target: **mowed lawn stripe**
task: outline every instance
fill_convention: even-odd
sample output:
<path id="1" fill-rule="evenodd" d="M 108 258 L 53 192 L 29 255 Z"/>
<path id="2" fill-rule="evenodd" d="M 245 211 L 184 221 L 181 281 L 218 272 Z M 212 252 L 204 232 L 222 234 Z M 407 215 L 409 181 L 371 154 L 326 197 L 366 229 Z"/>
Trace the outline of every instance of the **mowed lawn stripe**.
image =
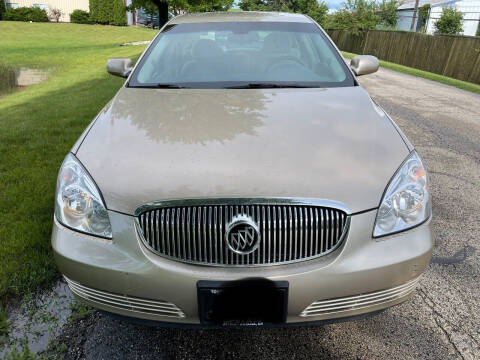
<path id="1" fill-rule="evenodd" d="M 120 43 L 152 39 L 156 32 L 151 30 L 131 27 L 120 27 L 68 24 L 35 24 L 16 22 L 0 22 L 0 62 L 22 67 L 29 67 L 49 70 L 49 79 L 43 83 L 26 88 L 22 91 L 0 98 L 0 299 L 4 302 L 9 295 L 21 295 L 51 283 L 58 275 L 53 259 L 50 243 L 56 177 L 58 169 L 64 157 L 81 133 L 98 112 L 113 96 L 124 81 L 106 74 L 105 67 L 107 59 L 113 57 L 123 57 L 138 58 L 145 46 L 119 47 Z"/>

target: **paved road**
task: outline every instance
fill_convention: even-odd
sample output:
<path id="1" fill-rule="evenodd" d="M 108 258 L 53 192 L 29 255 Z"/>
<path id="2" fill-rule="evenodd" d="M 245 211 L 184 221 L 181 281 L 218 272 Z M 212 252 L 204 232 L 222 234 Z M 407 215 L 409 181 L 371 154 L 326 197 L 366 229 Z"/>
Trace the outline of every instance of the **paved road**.
<path id="1" fill-rule="evenodd" d="M 355 322 L 333 324 L 315 328 L 220 330 L 182 330 L 151 328 L 127 324 L 98 313 L 69 327 L 59 340 L 69 344 L 68 358 L 107 359 L 191 358 L 212 359 L 219 358 L 280 359 L 332 358 L 337 359 L 472 359 L 480 357 L 480 224 L 480 96 L 425 80 L 382 69 L 377 73 L 360 79 L 362 84 L 396 121 L 416 147 L 429 170 L 434 201 L 434 219 L 432 223 L 436 242 L 433 259 L 429 269 L 421 280 L 419 288 L 412 300 L 384 312 L 376 317 Z"/>

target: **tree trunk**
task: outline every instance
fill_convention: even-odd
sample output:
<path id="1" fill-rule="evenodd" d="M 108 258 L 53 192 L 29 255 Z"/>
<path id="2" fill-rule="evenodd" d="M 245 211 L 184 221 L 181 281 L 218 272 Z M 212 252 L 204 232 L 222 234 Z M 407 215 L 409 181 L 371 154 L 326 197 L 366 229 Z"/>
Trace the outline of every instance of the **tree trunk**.
<path id="1" fill-rule="evenodd" d="M 168 3 L 166 0 L 164 1 L 158 0 L 154 0 L 154 4 L 157 6 L 159 15 L 159 28 L 162 28 L 165 23 L 168 22 Z"/>
<path id="2" fill-rule="evenodd" d="M 419 3 L 419 0 L 416 0 L 415 3 L 414 10 L 412 18 L 411 26 L 410 27 L 410 31 L 416 31 L 415 26 L 415 24 L 417 16 Z"/>

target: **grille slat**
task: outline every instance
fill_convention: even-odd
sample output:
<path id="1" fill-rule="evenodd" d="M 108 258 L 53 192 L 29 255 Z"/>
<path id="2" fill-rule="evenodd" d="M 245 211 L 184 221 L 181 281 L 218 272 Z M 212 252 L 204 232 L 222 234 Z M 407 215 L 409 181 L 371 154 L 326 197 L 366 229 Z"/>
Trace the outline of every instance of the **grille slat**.
<path id="1" fill-rule="evenodd" d="M 293 259 L 295 259 L 297 258 L 298 240 L 298 231 L 297 233 L 298 226 L 297 207 L 294 207 L 294 235 L 295 239 L 294 242 L 294 246 Z"/>
<path id="2" fill-rule="evenodd" d="M 159 227 L 159 210 L 156 210 L 155 213 L 155 243 L 158 249 L 159 247 L 160 249 L 160 244 Z"/>
<path id="3" fill-rule="evenodd" d="M 303 248 L 304 242 L 303 235 L 304 229 L 303 216 L 303 210 L 300 206 L 299 211 L 299 218 L 300 216 L 299 223 L 299 256 L 302 257 L 303 257 Z"/>
<path id="4" fill-rule="evenodd" d="M 182 208 L 182 259 L 187 259 L 187 252 L 185 238 L 185 208 Z"/>
<path id="5" fill-rule="evenodd" d="M 189 206 L 165 206 L 146 210 L 138 216 L 138 226 L 144 244 L 151 250 L 159 255 L 181 261 L 207 265 L 232 266 L 255 266 L 287 263 L 311 259 L 327 254 L 339 246 L 349 228 L 349 218 L 343 210 L 313 205 L 267 204 L 255 204 L 249 203 L 241 205 L 222 205 L 218 204 Z M 248 216 L 257 224 L 259 232 L 259 245 L 252 253 L 243 255 L 234 252 L 228 247 L 225 237 L 227 228 L 233 218 L 239 216 Z"/>
<path id="6" fill-rule="evenodd" d="M 275 263 L 275 262 L 279 262 L 278 261 L 276 257 L 278 255 L 277 248 L 277 243 L 279 235 L 280 225 L 278 219 L 277 208 L 276 206 L 272 206 L 272 225 L 273 227 L 272 238 L 271 261 Z"/>
<path id="7" fill-rule="evenodd" d="M 187 252 L 188 260 L 192 260 L 191 247 L 190 228 L 190 223 L 191 209 L 189 206 L 187 209 L 187 220 L 186 227 L 187 225 L 186 234 L 187 244 L 188 248 Z"/>

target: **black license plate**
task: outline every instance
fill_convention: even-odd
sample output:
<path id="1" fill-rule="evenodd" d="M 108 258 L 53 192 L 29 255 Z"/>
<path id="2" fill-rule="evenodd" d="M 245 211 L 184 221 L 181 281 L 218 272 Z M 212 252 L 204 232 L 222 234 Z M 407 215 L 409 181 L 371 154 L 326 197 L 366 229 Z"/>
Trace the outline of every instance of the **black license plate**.
<path id="1" fill-rule="evenodd" d="M 263 279 L 247 279 L 245 280 L 224 282 L 222 281 L 199 281 L 197 284 L 199 315 L 201 324 L 206 325 L 237 326 L 254 326 L 280 324 L 285 323 L 287 314 L 288 300 L 288 281 L 279 281 L 275 282 Z"/>

